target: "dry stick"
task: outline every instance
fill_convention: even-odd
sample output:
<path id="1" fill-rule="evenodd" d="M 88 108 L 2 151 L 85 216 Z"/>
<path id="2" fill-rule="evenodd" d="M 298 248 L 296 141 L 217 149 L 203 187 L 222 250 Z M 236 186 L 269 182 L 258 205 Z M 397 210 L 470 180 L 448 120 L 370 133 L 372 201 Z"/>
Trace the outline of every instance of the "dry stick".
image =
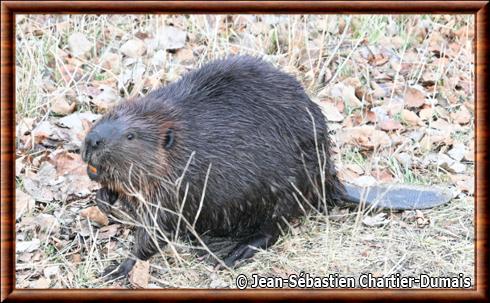
<path id="1" fill-rule="evenodd" d="M 320 78 L 324 75 L 325 71 L 325 70 L 331 62 L 336 54 L 337 54 L 338 50 L 343 42 L 344 42 L 347 32 L 350 26 L 351 20 L 351 19 L 350 15 L 347 19 L 346 25 L 343 32 L 338 44 L 337 44 L 332 53 L 324 64 L 323 63 L 322 69 L 319 74 L 317 79 L 317 83 L 320 83 Z M 328 80 L 328 83 L 332 82 L 333 78 L 332 76 L 332 78 Z"/>
<path id="2" fill-rule="evenodd" d="M 231 271 L 232 271 L 225 263 L 212 252 L 202 240 L 199 235 L 195 230 L 188 220 L 183 216 L 182 215 L 182 220 L 186 225 L 188 229 L 196 238 L 205 250 L 223 266 L 227 269 Z M 170 213 L 178 216 L 180 214 L 170 209 L 163 207 L 162 209 Z"/>
<path id="3" fill-rule="evenodd" d="M 145 201 L 143 197 L 139 195 L 132 185 L 128 190 L 128 192 L 133 192 L 135 195 L 140 197 L 144 203 L 142 204 L 147 207 L 152 206 L 161 209 L 170 213 L 178 216 L 180 220 L 186 224 L 188 229 L 196 238 L 205 250 L 222 265 L 227 269 L 232 270 L 224 264 L 221 259 L 218 258 L 206 245 L 202 240 L 194 228 L 197 218 L 197 216 L 192 226 L 184 216 L 160 205 L 155 205 L 149 201 Z M 180 256 L 175 249 L 173 244 L 166 236 L 162 231 L 162 235 L 173 251 L 178 260 L 181 260 Z M 200 208 L 202 208 L 202 204 L 204 197 L 207 181 L 211 167 L 210 165 L 206 176 L 205 187 L 202 194 L 201 199 Z M 152 239 L 156 244 L 157 248 L 159 248 L 158 240 Z M 181 177 L 178 181 L 179 185 L 182 180 Z M 148 226 L 142 225 L 144 228 L 148 229 Z M 192 153 L 190 158 L 193 158 L 194 153 Z M 155 222 L 154 223 L 156 224 L 155 218 L 153 218 Z M 188 164 L 191 163 L 189 159 Z M 159 226 L 155 225 L 157 228 Z M 131 180 L 131 178 L 128 179 Z"/>
<path id="4" fill-rule="evenodd" d="M 317 62 L 315 69 L 315 70 L 319 70 L 320 69 L 320 65 L 322 61 L 321 59 L 322 59 L 324 49 L 326 30 L 326 26 L 324 25 L 322 32 L 320 44 L 318 57 Z M 316 82 L 315 81 L 312 81 L 312 85 L 309 87 L 311 91 L 312 86 L 316 83 L 318 87 L 319 83 L 320 85 L 320 81 L 321 77 L 323 77 L 325 70 L 323 67 L 321 71 L 319 71 L 318 76 Z M 323 75 L 322 73 L 323 71 Z"/>
<path id="5" fill-rule="evenodd" d="M 149 214 L 153 220 L 153 227 L 154 233 L 150 229 L 149 222 L 143 222 L 137 226 L 144 228 L 148 235 L 154 235 L 149 237 L 154 244 L 157 249 L 158 249 L 159 253 L 163 255 L 163 251 L 161 249 L 159 239 L 155 233 L 159 231 L 157 219 L 158 211 L 156 212 L 154 216 L 151 216 L 151 210 L 149 208 L 152 204 L 144 198 L 132 184 L 131 177 L 133 165 L 131 164 L 129 172 L 129 178 L 128 176 L 129 184 L 130 188 L 127 188 L 127 192 L 132 193 L 131 197 L 132 196 L 136 198 L 142 206 L 146 207 L 147 214 Z M 163 232 L 160 233 L 163 237 L 164 242 L 168 245 L 179 263 L 182 261 L 177 251 L 174 246 L 165 234 Z M 165 262 L 169 265 L 166 260 L 165 258 Z"/>
<path id="6" fill-rule="evenodd" d="M 322 187 L 322 201 L 325 205 L 325 210 L 328 214 L 328 212 L 326 208 L 326 201 L 325 180 L 325 173 L 322 167 L 319 149 L 318 146 L 318 136 L 317 134 L 315 120 L 312 114 L 309 110 L 310 109 L 306 108 L 307 111 L 310 116 L 313 126 L 313 132 L 314 136 L 315 148 L 316 153 L 318 162 L 318 166 L 320 170 L 320 179 Z"/>
<path id="7" fill-rule="evenodd" d="M 391 104 L 393 100 L 393 98 L 396 88 L 396 83 L 398 79 L 400 70 L 401 70 L 402 64 L 404 58 L 408 43 L 405 43 L 403 48 L 402 53 L 400 57 L 400 68 L 396 70 L 395 77 L 394 76 L 393 86 L 390 97 L 389 103 Z M 412 34 L 412 28 L 410 28 L 410 29 L 407 40 L 407 42 L 410 38 Z"/>
<path id="8" fill-rule="evenodd" d="M 339 67 L 336 71 L 334 75 L 329 82 L 331 82 L 333 83 L 344 66 L 350 58 L 359 45 L 361 41 L 365 40 L 364 39 L 365 31 L 364 33 L 356 42 L 356 43 L 346 58 Z"/>
<path id="9" fill-rule="evenodd" d="M 209 176 L 212 165 L 212 163 L 210 163 L 208 167 L 207 172 L 206 174 L 200 201 L 199 204 L 198 210 L 195 216 L 192 226 L 193 230 L 195 227 L 195 225 L 200 215 L 200 211 L 201 212 L 204 200 L 205 194 L 206 189 Z"/>
<path id="10" fill-rule="evenodd" d="M 306 50 L 308 57 L 309 68 L 312 74 L 313 73 L 314 73 L 313 67 L 309 42 L 309 31 L 307 30 L 307 26 L 306 19 L 307 18 L 303 19 L 303 30 L 304 42 L 306 49 Z M 314 79 L 312 79 L 312 80 L 308 86 L 308 88 L 309 90 L 314 83 Z M 312 78 L 314 78 L 313 75 Z"/>

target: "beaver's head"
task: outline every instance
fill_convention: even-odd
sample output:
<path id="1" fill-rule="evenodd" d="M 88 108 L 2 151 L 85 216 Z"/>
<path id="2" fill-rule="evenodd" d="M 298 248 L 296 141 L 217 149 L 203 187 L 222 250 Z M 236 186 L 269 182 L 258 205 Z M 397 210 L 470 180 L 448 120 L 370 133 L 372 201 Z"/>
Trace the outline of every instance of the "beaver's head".
<path id="1" fill-rule="evenodd" d="M 116 107 L 104 116 L 94 125 L 85 138 L 81 151 L 83 160 L 88 164 L 87 173 L 91 179 L 113 189 L 128 190 L 139 188 L 152 177 L 157 178 L 165 178 L 169 171 L 169 161 L 171 151 L 174 147 L 176 138 L 174 124 L 168 114 L 151 108 L 142 100 L 128 101 Z"/>

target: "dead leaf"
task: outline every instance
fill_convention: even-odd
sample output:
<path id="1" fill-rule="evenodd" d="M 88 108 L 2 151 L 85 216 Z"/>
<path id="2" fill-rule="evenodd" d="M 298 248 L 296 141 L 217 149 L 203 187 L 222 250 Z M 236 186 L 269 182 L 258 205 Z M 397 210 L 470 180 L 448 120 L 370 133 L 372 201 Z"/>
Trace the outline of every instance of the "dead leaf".
<path id="1" fill-rule="evenodd" d="M 456 113 L 451 113 L 451 118 L 459 124 L 463 125 L 469 123 L 471 119 L 471 114 L 465 106 L 464 105 L 460 107 L 459 111 L 455 112 Z"/>
<path id="2" fill-rule="evenodd" d="M 156 39 L 156 49 L 169 49 L 171 50 L 183 48 L 185 44 L 187 33 L 179 28 L 172 26 L 166 26 L 160 31 L 157 30 Z"/>
<path id="3" fill-rule="evenodd" d="M 333 104 L 329 102 L 320 102 L 320 104 L 322 111 L 326 117 L 328 121 L 337 122 L 341 122 L 344 118 L 344 117 L 339 111 L 337 107 Z"/>
<path id="4" fill-rule="evenodd" d="M 465 165 L 452 159 L 448 156 L 445 154 L 439 153 L 436 162 L 437 160 L 437 165 L 452 173 L 464 173 L 466 169 Z"/>
<path id="5" fill-rule="evenodd" d="M 69 84 L 73 81 L 79 81 L 83 76 L 83 72 L 79 65 L 65 64 L 59 67 L 59 69 L 61 77 L 65 83 Z"/>
<path id="6" fill-rule="evenodd" d="M 81 255 L 78 253 L 74 254 L 71 257 L 71 261 L 73 264 L 77 264 L 81 262 Z"/>
<path id="7" fill-rule="evenodd" d="M 27 229 L 31 229 L 35 230 L 39 239 L 44 241 L 44 240 L 48 239 L 48 236 L 55 236 L 59 234 L 60 230 L 60 224 L 57 218 L 50 214 L 42 213 L 38 215 L 33 217 L 27 217 L 22 220 L 19 225 L 25 230 Z"/>
<path id="8" fill-rule="evenodd" d="M 30 241 L 17 241 L 15 246 L 16 248 L 16 253 L 32 252 L 36 250 L 40 247 L 40 240 L 38 239 L 33 239 Z"/>
<path id="9" fill-rule="evenodd" d="M 453 143 L 453 147 L 448 153 L 448 155 L 456 161 L 458 161 L 458 162 L 462 160 L 466 152 L 466 147 L 464 144 L 460 143 L 455 143 L 454 145 Z"/>
<path id="10" fill-rule="evenodd" d="M 53 128 L 54 128 L 52 124 L 47 121 L 41 121 L 32 131 L 32 136 L 34 137 L 34 141 L 36 144 L 40 144 L 42 142 L 47 138 L 49 138 L 53 135 L 54 131 Z"/>
<path id="11" fill-rule="evenodd" d="M 108 239 L 116 235 L 120 226 L 119 224 L 114 224 L 106 226 L 105 226 L 99 229 L 98 239 L 102 240 L 104 239 Z"/>
<path id="12" fill-rule="evenodd" d="M 381 66 L 385 64 L 389 61 L 390 58 L 389 57 L 382 54 L 375 54 L 377 55 L 373 55 L 369 56 L 368 61 L 369 64 L 376 66 Z"/>
<path id="13" fill-rule="evenodd" d="M 55 265 L 53 266 L 49 266 L 44 268 L 43 271 L 44 276 L 49 279 L 50 277 L 51 279 L 54 275 L 55 277 L 59 274 L 60 268 L 59 270 L 59 266 Z"/>
<path id="14" fill-rule="evenodd" d="M 50 162 L 55 166 L 58 176 L 63 176 L 67 174 L 84 175 L 86 174 L 86 165 L 81 158 L 80 154 L 71 153 L 64 150 L 58 150 L 50 155 Z"/>
<path id="15" fill-rule="evenodd" d="M 16 126 L 16 133 L 18 137 L 24 136 L 29 134 L 32 131 L 34 122 L 35 122 L 35 118 L 22 118 L 18 123 Z"/>
<path id="16" fill-rule="evenodd" d="M 405 152 L 401 152 L 401 153 L 395 155 L 395 158 L 406 168 L 411 168 L 412 164 L 412 159 L 409 154 Z"/>
<path id="17" fill-rule="evenodd" d="M 177 51 L 175 55 L 178 61 L 182 64 L 190 64 L 194 63 L 194 57 L 193 52 L 191 49 L 187 48 L 182 48 L 178 50 Z"/>
<path id="18" fill-rule="evenodd" d="M 81 113 L 77 112 L 70 115 L 64 117 L 60 119 L 56 122 L 59 126 L 66 128 L 72 129 L 75 133 L 79 133 L 84 131 L 84 127 L 83 120 L 86 120 L 92 122 L 96 121 L 102 115 L 91 113 L 93 112 L 83 112 Z"/>
<path id="19" fill-rule="evenodd" d="M 51 280 L 44 277 L 40 277 L 38 280 L 33 283 L 33 288 L 40 289 L 45 289 L 50 287 L 51 281 Z"/>
<path id="20" fill-rule="evenodd" d="M 364 170 L 360 165 L 353 163 L 349 163 L 344 166 L 345 168 L 350 170 L 357 174 L 357 175 L 361 175 L 364 174 Z"/>
<path id="21" fill-rule="evenodd" d="M 374 81 L 371 81 L 371 86 L 373 90 L 373 97 L 377 98 L 378 99 L 382 98 L 386 96 L 387 96 L 387 90 L 386 90 L 380 85 Z"/>
<path id="22" fill-rule="evenodd" d="M 372 174 L 377 181 L 383 183 L 392 183 L 394 179 L 393 175 L 391 173 L 388 169 L 383 169 L 379 170 L 373 170 Z"/>
<path id="23" fill-rule="evenodd" d="M 466 153 L 465 152 L 464 159 L 467 161 L 474 162 L 475 153 L 474 150 L 474 142 L 471 142 L 468 144 L 469 148 Z"/>
<path id="24" fill-rule="evenodd" d="M 22 157 L 17 159 L 16 158 L 15 165 L 16 177 L 20 176 L 23 172 L 25 167 L 24 162 L 24 158 Z"/>
<path id="25" fill-rule="evenodd" d="M 390 219 L 386 218 L 387 214 L 385 213 L 380 213 L 373 216 L 365 216 L 362 221 L 365 225 L 370 226 L 381 226 L 385 225 L 390 222 Z"/>
<path id="26" fill-rule="evenodd" d="M 133 58 L 138 58 L 142 56 L 145 53 L 146 49 L 144 42 L 139 39 L 131 39 L 126 42 L 122 45 L 120 49 L 121 53 L 122 53 L 128 57 Z"/>
<path id="27" fill-rule="evenodd" d="M 16 207 L 16 219 L 18 220 L 25 213 L 29 213 L 34 210 L 35 206 L 35 200 L 29 195 L 18 189 L 16 189 L 15 205 Z"/>
<path id="28" fill-rule="evenodd" d="M 79 32 L 74 32 L 76 33 L 71 34 L 68 39 L 68 44 L 71 51 L 74 56 L 82 56 L 84 55 L 91 50 L 92 46 L 92 43 L 86 38 L 84 34 Z"/>
<path id="29" fill-rule="evenodd" d="M 405 105 L 410 108 L 416 108 L 420 107 L 424 104 L 425 100 L 425 96 L 424 92 L 414 87 L 410 87 L 406 90 L 404 98 L 405 104 Z"/>
<path id="30" fill-rule="evenodd" d="M 361 146 L 369 149 L 380 146 L 383 147 L 387 147 L 391 145 L 391 140 L 385 131 L 377 130 L 371 125 L 363 125 L 354 127 L 346 128 L 339 130 L 336 136 L 337 138 L 337 142 L 341 145 L 345 144 L 349 144 L 357 146 Z"/>
<path id="31" fill-rule="evenodd" d="M 364 175 L 352 180 L 352 183 L 360 187 L 367 187 L 374 186 L 377 182 L 375 178 L 371 176 L 367 175 Z"/>
<path id="32" fill-rule="evenodd" d="M 468 193 L 469 195 L 473 195 L 474 193 L 474 188 L 475 184 L 474 180 L 474 176 L 465 175 L 459 174 L 448 174 L 451 180 L 456 186 L 458 190 Z"/>
<path id="33" fill-rule="evenodd" d="M 433 116 L 434 110 L 431 108 L 424 108 L 420 110 L 419 115 L 421 119 L 425 121 L 430 120 Z"/>
<path id="34" fill-rule="evenodd" d="M 380 123 L 380 127 L 382 130 L 389 131 L 398 130 L 402 128 L 402 125 L 400 124 L 401 123 L 390 118 L 386 119 Z"/>
<path id="35" fill-rule="evenodd" d="M 51 111 L 59 115 L 66 115 L 72 113 L 76 108 L 76 103 L 74 102 L 70 104 L 67 101 L 63 96 L 58 96 L 53 99 L 51 106 Z"/>
<path id="36" fill-rule="evenodd" d="M 415 216 L 417 225 L 420 228 L 422 228 L 429 225 L 430 224 L 430 220 L 424 216 L 423 212 L 419 210 L 415 210 L 416 214 Z"/>
<path id="37" fill-rule="evenodd" d="M 149 263 L 150 262 L 146 261 L 137 260 L 132 270 L 129 275 L 129 282 L 136 288 L 146 288 L 148 285 L 149 280 L 150 276 L 149 271 Z"/>
<path id="38" fill-rule="evenodd" d="M 102 212 L 101 212 L 97 206 L 93 206 L 80 211 L 80 216 L 89 219 L 94 222 L 98 223 L 100 225 L 105 226 L 109 224 L 109 221 L 106 215 Z"/>
<path id="39" fill-rule="evenodd" d="M 101 85 L 99 89 L 100 93 L 91 101 L 94 105 L 96 105 L 98 111 L 101 112 L 105 112 L 119 102 L 121 98 L 117 93 L 111 86 L 105 85 Z"/>
<path id="40" fill-rule="evenodd" d="M 107 52 L 101 57 L 100 62 L 101 67 L 110 71 L 114 74 L 119 74 L 121 70 L 121 63 L 122 59 L 120 54 L 113 53 L 111 52 Z"/>
<path id="41" fill-rule="evenodd" d="M 46 202 L 50 202 L 54 199 L 54 195 L 52 191 L 49 187 L 49 182 L 56 179 L 57 175 L 55 167 L 51 163 L 47 162 L 42 162 L 37 174 L 32 177 L 24 176 L 24 187 L 25 191 L 37 201 Z"/>
<path id="42" fill-rule="evenodd" d="M 403 122 L 404 121 L 407 125 L 412 126 L 423 126 L 424 124 L 422 120 L 413 112 L 409 110 L 405 109 L 404 109 L 400 112 L 400 116 Z"/>

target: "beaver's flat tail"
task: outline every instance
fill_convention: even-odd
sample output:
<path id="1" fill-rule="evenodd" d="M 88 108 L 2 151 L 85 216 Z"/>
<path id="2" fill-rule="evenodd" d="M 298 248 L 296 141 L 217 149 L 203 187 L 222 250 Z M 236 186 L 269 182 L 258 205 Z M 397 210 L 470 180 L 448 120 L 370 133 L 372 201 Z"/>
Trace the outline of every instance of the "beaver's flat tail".
<path id="1" fill-rule="evenodd" d="M 346 202 L 359 205 L 362 201 L 366 207 L 384 208 L 398 210 L 403 210 L 426 209 L 442 205 L 450 201 L 452 196 L 448 189 L 444 190 L 443 188 L 416 185 L 394 184 L 370 186 L 371 187 L 361 187 L 348 183 L 344 183 L 345 190 L 346 194 L 344 198 Z"/>

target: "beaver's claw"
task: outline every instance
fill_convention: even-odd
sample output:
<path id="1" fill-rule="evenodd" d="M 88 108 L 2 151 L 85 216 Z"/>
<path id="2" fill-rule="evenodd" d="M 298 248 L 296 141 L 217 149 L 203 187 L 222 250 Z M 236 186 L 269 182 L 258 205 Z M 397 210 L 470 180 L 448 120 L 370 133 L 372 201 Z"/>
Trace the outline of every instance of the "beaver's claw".
<path id="1" fill-rule="evenodd" d="M 112 265 L 106 268 L 102 276 L 105 280 L 109 281 L 110 280 L 114 280 L 127 277 L 129 273 L 132 269 L 133 268 L 135 263 L 136 263 L 136 260 L 127 258 L 129 259 L 124 260 L 119 266 L 115 265 Z"/>

